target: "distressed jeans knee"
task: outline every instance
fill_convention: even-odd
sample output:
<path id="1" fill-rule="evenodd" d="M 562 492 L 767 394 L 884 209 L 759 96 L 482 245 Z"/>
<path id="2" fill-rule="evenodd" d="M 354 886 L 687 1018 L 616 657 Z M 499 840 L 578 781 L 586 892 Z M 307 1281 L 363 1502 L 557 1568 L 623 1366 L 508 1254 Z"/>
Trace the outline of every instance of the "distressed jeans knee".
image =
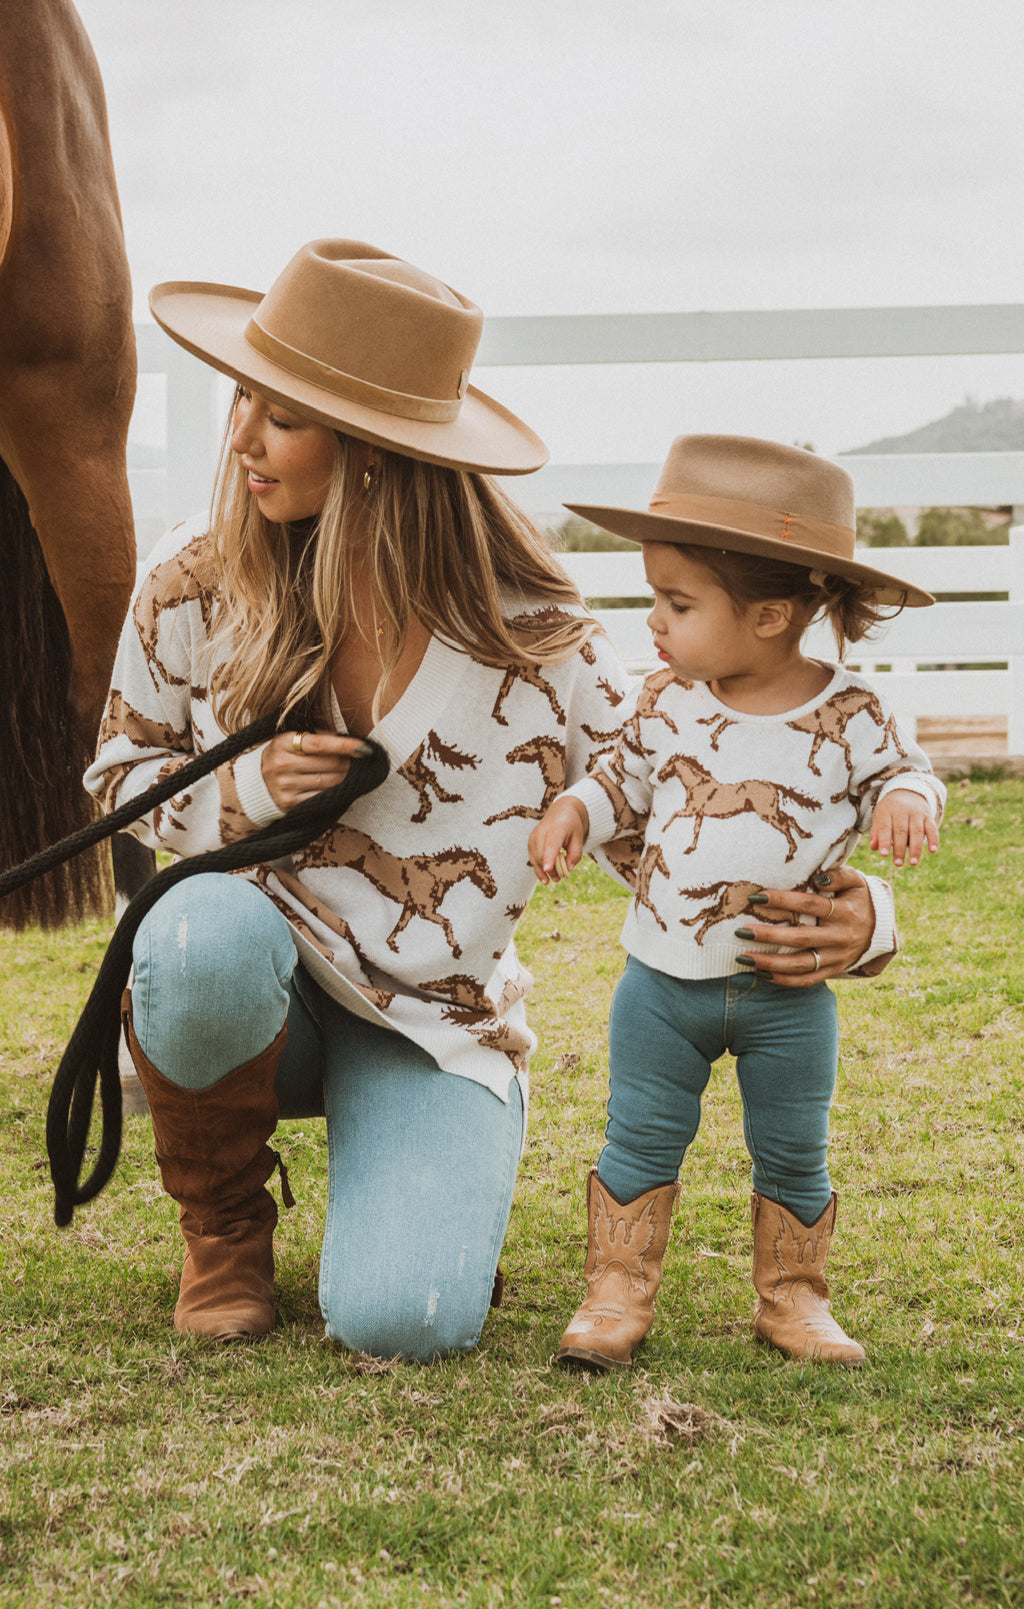
<path id="1" fill-rule="evenodd" d="M 170 1081 L 191 1089 L 205 1089 L 262 1052 L 278 1034 L 288 1015 L 290 980 L 298 959 L 288 922 L 263 892 L 244 879 L 221 873 L 201 873 L 168 890 L 141 922 L 134 944 L 133 1017 L 136 1034 L 147 1057 Z"/>

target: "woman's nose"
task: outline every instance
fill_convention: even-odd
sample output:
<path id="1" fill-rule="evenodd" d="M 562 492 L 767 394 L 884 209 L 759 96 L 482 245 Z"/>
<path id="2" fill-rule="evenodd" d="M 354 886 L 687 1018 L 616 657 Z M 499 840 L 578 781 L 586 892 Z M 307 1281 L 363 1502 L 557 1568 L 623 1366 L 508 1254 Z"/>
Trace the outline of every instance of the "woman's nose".
<path id="1" fill-rule="evenodd" d="M 242 397 L 236 402 L 230 444 L 233 452 L 240 454 L 253 451 L 255 446 L 255 434 L 252 426 L 251 411 L 251 402 Z"/>

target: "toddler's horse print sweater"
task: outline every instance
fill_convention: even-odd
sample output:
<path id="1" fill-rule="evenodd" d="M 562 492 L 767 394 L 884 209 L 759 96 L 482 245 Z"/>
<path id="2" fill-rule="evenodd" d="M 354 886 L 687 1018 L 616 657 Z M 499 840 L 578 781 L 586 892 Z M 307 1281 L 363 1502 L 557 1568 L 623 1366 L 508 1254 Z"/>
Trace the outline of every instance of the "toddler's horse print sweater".
<path id="1" fill-rule="evenodd" d="M 612 750 L 599 759 L 589 778 L 566 790 L 584 803 L 590 820 L 586 849 L 644 832 L 633 900 L 621 938 L 626 951 L 653 968 L 679 978 L 711 978 L 741 971 L 736 955 L 774 948 L 737 939 L 734 928 L 750 920 L 749 897 L 762 888 L 810 889 L 814 874 L 843 863 L 868 827 L 875 804 L 884 793 L 903 787 L 924 795 L 938 818 L 946 795 L 921 749 L 901 730 L 883 700 L 864 679 L 835 665 L 825 691 L 798 708 L 773 715 L 749 715 L 721 703 L 705 683 L 689 683 L 663 668 L 648 676 Z"/>

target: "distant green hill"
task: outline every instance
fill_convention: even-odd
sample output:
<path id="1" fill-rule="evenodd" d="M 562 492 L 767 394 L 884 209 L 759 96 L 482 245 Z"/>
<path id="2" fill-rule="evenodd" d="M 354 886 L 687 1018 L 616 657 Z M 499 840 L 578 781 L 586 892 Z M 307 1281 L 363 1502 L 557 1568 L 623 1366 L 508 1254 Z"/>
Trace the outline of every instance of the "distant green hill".
<path id="1" fill-rule="evenodd" d="M 970 398 L 946 415 L 904 435 L 882 438 L 868 444 L 847 450 L 852 454 L 1011 451 L 1024 451 L 1024 401 L 1001 398 L 982 404 Z"/>

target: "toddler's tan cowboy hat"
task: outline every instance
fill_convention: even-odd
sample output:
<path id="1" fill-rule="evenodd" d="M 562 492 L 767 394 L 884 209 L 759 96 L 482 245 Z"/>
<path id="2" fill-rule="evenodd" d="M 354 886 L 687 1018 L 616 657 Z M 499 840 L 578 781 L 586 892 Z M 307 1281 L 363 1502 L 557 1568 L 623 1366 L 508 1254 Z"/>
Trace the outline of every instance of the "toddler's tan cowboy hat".
<path id="1" fill-rule="evenodd" d="M 483 314 L 473 303 L 431 275 L 372 246 L 353 240 L 321 239 L 303 246 L 265 294 L 210 283 L 168 282 L 154 287 L 149 302 L 155 319 L 177 343 L 232 378 L 322 424 L 411 457 L 446 466 L 499 474 L 531 473 L 547 461 L 547 449 L 537 435 L 501 405 L 467 383 L 483 325 Z"/>
<path id="2" fill-rule="evenodd" d="M 930 593 L 855 560 L 855 506 L 852 480 L 842 467 L 802 449 L 748 437 L 709 434 L 680 436 L 673 442 L 647 511 L 574 504 L 565 505 L 577 514 L 614 533 L 640 543 L 652 541 L 703 546 L 779 559 L 852 579 L 873 588 L 877 603 L 922 606 L 935 602 Z"/>

